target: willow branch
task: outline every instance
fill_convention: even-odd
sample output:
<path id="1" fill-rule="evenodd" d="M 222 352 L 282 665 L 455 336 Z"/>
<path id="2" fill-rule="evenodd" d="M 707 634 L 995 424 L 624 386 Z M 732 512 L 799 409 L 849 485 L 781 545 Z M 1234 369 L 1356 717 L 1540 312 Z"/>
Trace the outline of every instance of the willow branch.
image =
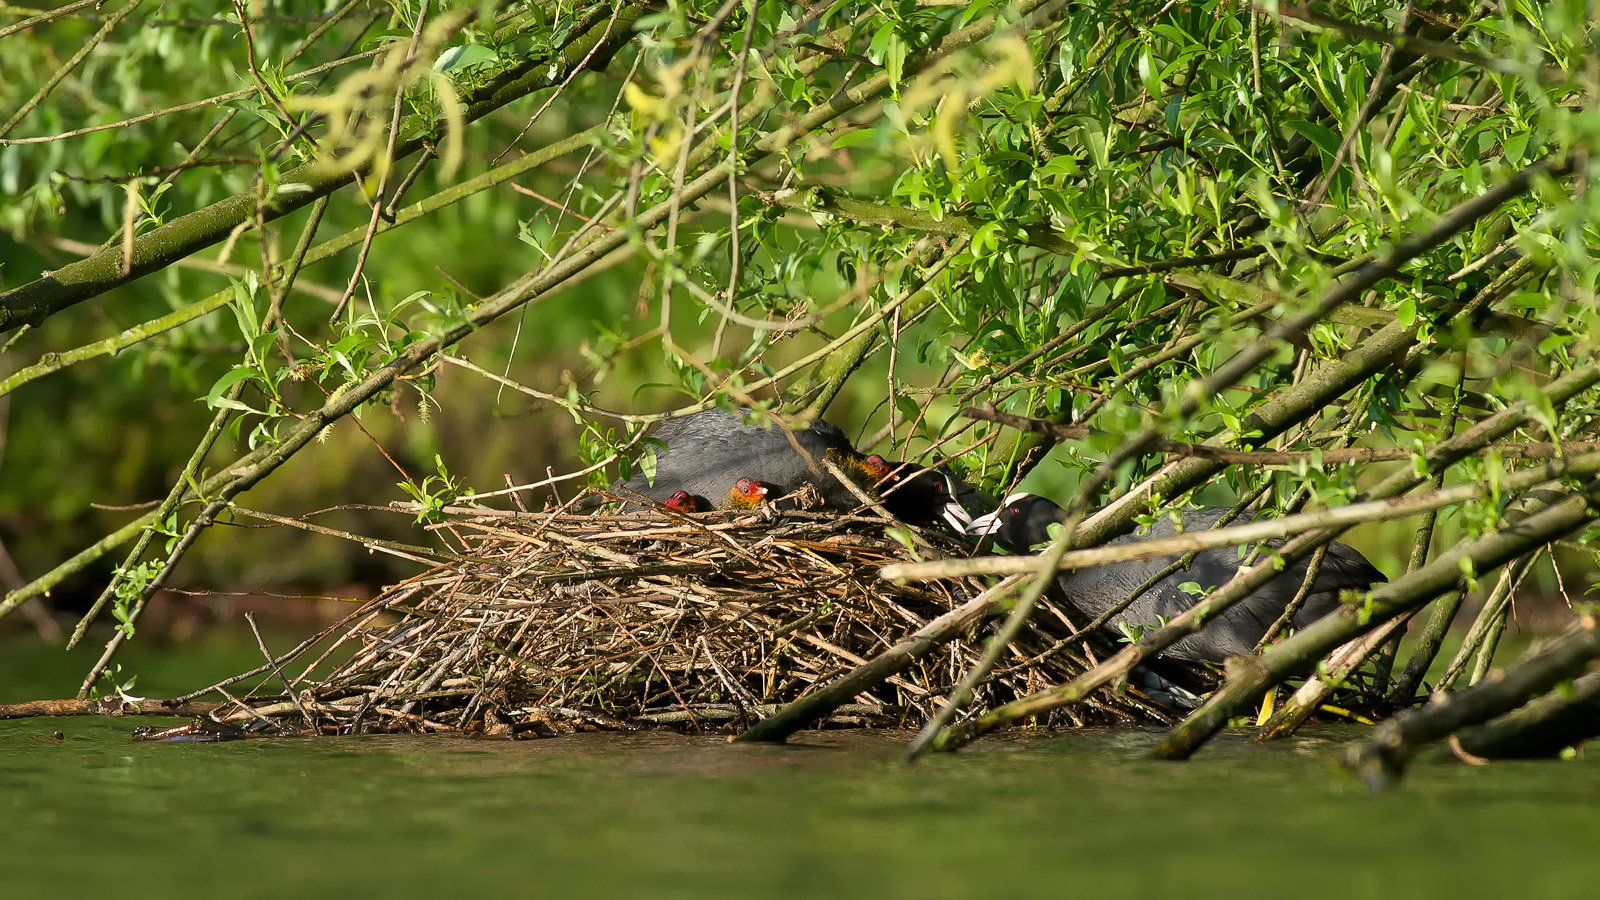
<path id="1" fill-rule="evenodd" d="M 1575 676 L 1600 656 L 1600 635 L 1594 615 L 1585 615 L 1557 641 L 1500 672 L 1498 676 L 1461 691 L 1436 695 L 1425 708 L 1402 713 L 1378 726 L 1371 739 L 1350 746 L 1343 757 L 1345 765 L 1357 772 L 1374 792 L 1382 790 L 1401 776 L 1407 763 L 1419 746 L 1445 737 L 1466 726 L 1477 724 L 1516 709 L 1532 696 L 1540 694 Z"/>
<path id="2" fill-rule="evenodd" d="M 145 529 L 120 568 L 116 571 L 90 609 L 80 620 L 68 642 L 67 649 L 72 650 L 85 633 L 89 625 L 104 607 L 116 594 L 124 579 L 136 565 L 155 536 L 154 523 L 163 522 L 174 513 L 195 484 L 205 460 L 230 416 L 228 404 L 221 404 L 215 413 L 212 420 L 175 483 L 161 503 L 147 520 L 151 525 Z M 235 401 L 243 391 L 244 381 L 238 381 L 224 395 L 228 401 Z M 126 625 L 130 629 L 148 593 L 139 598 Z M 80 696 L 86 695 L 93 681 L 86 682 Z M 0 604 L 0 616 L 10 611 Z M 125 636 L 126 631 L 118 630 L 118 638 Z"/>
<path id="3" fill-rule="evenodd" d="M 1151 451 L 1181 457 L 1199 457 L 1231 465 L 1287 466 L 1302 463 L 1329 465 L 1380 463 L 1411 460 L 1418 454 L 1412 449 L 1400 447 L 1363 447 L 1307 451 L 1261 451 L 1233 450 L 1206 444 L 1162 440 L 1152 443 Z M 1020 430 L 1046 435 L 1061 440 L 1084 440 L 1092 436 L 1110 433 L 1084 425 L 1066 425 L 1049 420 L 1001 412 L 988 405 L 981 408 L 963 408 L 957 416 L 992 422 Z M 1503 459 L 1552 459 L 1567 454 L 1600 448 L 1600 441 L 1556 442 L 1510 442 L 1491 445 L 1482 451 L 1498 453 Z"/>
<path id="4" fill-rule="evenodd" d="M 0 128 L 0 138 L 7 134 L 47 97 L 94 49 L 100 45 L 122 20 L 139 6 L 142 0 L 128 0 L 109 17 L 98 31 L 78 46 L 75 53 L 56 70 L 41 88 L 20 107 Z"/>
<path id="5" fill-rule="evenodd" d="M 1232 526 L 1134 542 L 1072 551 L 1060 557 L 1060 568 L 1080 568 L 1151 559 L 1228 546 L 1240 546 L 1289 537 L 1329 527 L 1347 528 L 1353 525 L 1406 518 L 1419 513 L 1487 498 L 1492 494 L 1488 484 L 1467 484 L 1402 498 L 1371 501 Z M 1038 556 L 991 556 L 885 565 L 879 575 L 886 580 L 917 581 L 978 575 L 1008 575 L 1033 573 L 1042 567 Z M 1508 494 L 1528 490 L 1564 477 L 1593 477 L 1600 474 L 1600 450 L 1508 473 L 1501 479 L 1500 490 Z"/>
<path id="6" fill-rule="evenodd" d="M 1347 353 L 1326 362 L 1286 390 L 1252 410 L 1243 420 L 1239 433 L 1259 435 L 1253 441 L 1259 444 L 1278 436 L 1295 423 L 1307 419 L 1362 382 L 1390 368 L 1416 347 L 1421 317 L 1408 325 L 1395 321 L 1377 331 Z M 1225 462 L 1199 457 L 1179 459 L 1086 519 L 1080 530 L 1085 534 L 1084 544 L 1097 544 L 1120 532 L 1151 496 L 1178 496 L 1210 480 L 1225 468 Z M 1479 427 L 1435 445 L 1442 455 L 1431 466 L 1448 465 L 1485 445 L 1480 436 L 1491 433 L 1490 441 L 1503 438 L 1525 422 L 1526 404 L 1519 402 L 1481 422 Z M 1452 313 L 1442 315 L 1438 328 L 1509 293 L 1538 267 L 1530 261 L 1513 267 Z M 1562 401 L 1600 381 L 1600 369 L 1588 364 L 1547 386 L 1551 396 Z M 1471 447 L 1456 456 L 1454 448 Z"/>
<path id="7" fill-rule="evenodd" d="M 1535 699 L 1519 709 L 1485 724 L 1463 728 L 1453 735 L 1453 747 L 1479 758 L 1538 757 L 1552 756 L 1563 748 L 1593 737 L 1597 703 L 1600 699 L 1600 672 L 1591 671 L 1573 681 L 1569 690 L 1556 689 Z"/>
<path id="8" fill-rule="evenodd" d="M 1165 759 L 1185 759 L 1224 725 L 1233 711 L 1258 699 L 1267 688 L 1289 677 L 1309 671 L 1326 653 L 1395 617 L 1413 611 L 1459 584 L 1465 565 L 1472 571 L 1489 571 L 1588 524 L 1595 518 L 1593 504 L 1600 495 L 1600 485 L 1591 484 L 1581 493 L 1570 493 L 1513 525 L 1448 550 L 1434 562 L 1372 592 L 1367 603 L 1341 607 L 1255 658 L 1241 658 L 1224 685 L 1167 736 L 1155 753 Z"/>
<path id="9" fill-rule="evenodd" d="M 0 40 L 13 34 L 30 29 L 35 26 L 69 14 L 89 6 L 98 6 L 103 0 L 78 0 L 58 8 L 39 13 L 0 30 Z"/>
<path id="10" fill-rule="evenodd" d="M 23 384 L 86 360 L 118 353 L 123 349 L 204 316 L 228 305 L 235 295 L 230 287 L 173 312 L 125 330 L 116 336 L 56 354 L 46 354 L 36 363 L 0 380 L 0 396 L 4 396 Z M 603 131 L 603 126 L 595 126 L 471 179 L 456 184 L 402 210 L 391 220 L 381 222 L 376 233 L 381 234 L 416 221 L 460 200 L 503 183 L 568 153 L 590 146 Z M 320 262 L 361 243 L 367 230 L 363 225 L 321 243 L 306 252 L 302 266 Z M 285 281 L 280 277 L 274 284 L 281 286 Z"/>
<path id="11" fill-rule="evenodd" d="M 1380 43 L 1417 56 L 1454 61 L 1504 74 L 1524 75 L 1523 67 L 1518 63 L 1473 52 L 1454 44 L 1385 30 L 1315 12 L 1308 7 L 1281 6 L 1269 11 L 1291 21 L 1297 20 L 1319 28 L 1323 28 L 1363 40 Z M 1557 77 L 1556 72 L 1541 73 L 1542 80 Z"/>
<path id="12" fill-rule="evenodd" d="M 1065 685 L 1030 695 L 984 714 L 959 727 L 945 730 L 934 742 L 934 749 L 955 750 L 981 735 L 1016 720 L 1082 701 L 1095 691 L 1200 628 L 1204 622 L 1255 591 L 1278 575 L 1279 570 L 1268 561 L 1241 571 L 1229 583 L 1213 591 L 1206 599 L 1158 630 Z M 1427 468 L 1434 469 L 1450 464 L 1526 423 L 1530 405 L 1524 400 L 1452 438 L 1429 447 L 1425 459 Z M 1546 393 L 1555 409 L 1600 380 L 1600 367 L 1590 363 L 1547 385 Z M 1336 529 L 1304 534 L 1278 549 L 1277 556 L 1289 566 L 1338 536 Z M 1404 493 L 1424 481 L 1410 468 L 1389 475 L 1366 495 L 1372 499 L 1384 499 Z M 1198 729 L 1188 737 L 1187 752 L 1191 752 L 1226 722 L 1226 716 L 1212 713 L 1203 724 L 1211 730 Z M 1229 698 L 1229 704 L 1254 700 L 1255 694 L 1245 699 Z M 1290 640 L 1300 639 L 1304 631 Z"/>
<path id="13" fill-rule="evenodd" d="M 177 544 L 169 563 L 186 551 L 201 531 L 237 496 L 267 477 L 331 424 L 352 412 L 403 375 L 504 315 L 547 296 L 583 270 L 628 243 L 632 230 L 616 229 L 602 234 L 538 271 L 531 272 L 479 303 L 460 325 L 410 345 L 370 374 L 333 395 L 321 408 L 307 414 L 279 440 L 249 464 L 231 467 L 232 478 L 224 483 Z M 834 118 L 875 98 L 889 89 L 888 75 L 880 73 L 856 88 L 840 92 L 830 103 L 816 107 L 793 123 L 783 126 L 756 143 L 750 152 L 762 156 L 775 153 Z M 684 186 L 680 193 L 633 217 L 639 231 L 665 223 L 675 208 L 702 198 L 724 183 L 735 162 L 723 161 Z M 937 49 L 918 57 L 918 65 L 930 65 L 949 53 L 982 39 L 996 23 L 992 16 L 951 34 Z M 84 683 L 88 685 L 105 669 L 121 641 L 115 637 Z M 145 593 L 157 586 L 170 570 L 170 564 L 159 572 Z"/>
<path id="14" fill-rule="evenodd" d="M 0 295 L 0 333 L 27 323 L 36 324 L 48 316 L 161 268 L 227 238 L 235 229 L 252 221 L 273 221 L 355 181 L 357 173 L 332 168 L 321 162 L 313 162 L 283 173 L 279 183 L 298 185 L 295 191 L 280 191 L 259 204 L 254 189 L 247 190 L 137 236 L 125 275 L 120 249 L 106 250 L 57 270 Z M 470 123 L 525 95 L 560 84 L 574 63 L 587 58 L 599 69 L 632 37 L 632 27 L 642 10 L 625 6 L 599 53 L 593 53 L 599 35 L 588 35 L 565 48 L 555 66 L 547 60 L 529 61 L 467 99 L 462 121 Z M 440 137 L 435 129 L 396 144 L 394 159 L 407 157 Z"/>

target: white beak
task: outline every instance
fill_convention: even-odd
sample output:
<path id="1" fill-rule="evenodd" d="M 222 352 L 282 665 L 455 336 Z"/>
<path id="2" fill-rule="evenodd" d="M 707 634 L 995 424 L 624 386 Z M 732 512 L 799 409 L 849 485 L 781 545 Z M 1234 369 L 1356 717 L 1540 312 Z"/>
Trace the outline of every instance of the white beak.
<path id="1" fill-rule="evenodd" d="M 959 502 L 952 501 L 945 504 L 941 510 L 941 517 L 952 529 L 959 533 L 966 533 L 971 526 L 972 520 L 970 515 Z"/>
<path id="2" fill-rule="evenodd" d="M 967 535 L 983 537 L 994 534 L 1000 527 L 999 514 L 1014 502 L 1030 496 L 1027 492 L 1014 492 L 1003 499 L 996 511 L 971 520 L 966 530 Z"/>
<path id="3" fill-rule="evenodd" d="M 965 533 L 972 536 L 988 536 L 997 531 L 1000 525 L 997 512 L 987 514 L 971 520 L 965 529 Z"/>

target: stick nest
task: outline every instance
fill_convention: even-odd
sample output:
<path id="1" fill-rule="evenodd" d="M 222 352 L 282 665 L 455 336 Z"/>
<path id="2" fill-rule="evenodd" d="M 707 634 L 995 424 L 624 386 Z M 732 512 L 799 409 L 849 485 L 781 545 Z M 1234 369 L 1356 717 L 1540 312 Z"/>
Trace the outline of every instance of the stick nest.
<path id="1" fill-rule="evenodd" d="M 968 555 L 968 541 L 866 517 L 814 512 L 708 513 L 685 518 L 647 510 L 626 515 L 517 514 L 455 516 L 443 525 L 466 546 L 459 559 L 392 587 L 337 627 L 337 645 L 360 641 L 352 656 L 322 680 L 296 680 L 296 694 L 256 698 L 251 709 L 222 717 L 270 722 L 280 730 L 332 733 L 457 730 L 516 736 L 595 728 L 673 727 L 693 731 L 737 731 L 867 660 L 989 587 L 977 578 L 899 585 L 878 577 L 881 565 L 911 559 L 910 544 L 924 558 Z M 993 620 L 943 644 L 834 712 L 824 724 L 918 727 L 979 656 Z M 990 706 L 1069 679 L 1087 668 L 1083 640 L 1076 639 L 1063 602 L 1046 597 L 1027 628 L 977 694 L 974 707 Z M 1172 710 L 1129 688 L 1103 692 L 1047 724 L 1152 724 L 1172 722 Z"/>

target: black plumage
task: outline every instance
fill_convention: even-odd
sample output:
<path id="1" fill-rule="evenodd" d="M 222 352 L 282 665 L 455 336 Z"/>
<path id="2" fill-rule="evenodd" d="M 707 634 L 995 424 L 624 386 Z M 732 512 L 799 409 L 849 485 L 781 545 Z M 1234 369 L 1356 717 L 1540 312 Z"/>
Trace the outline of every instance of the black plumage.
<path id="1" fill-rule="evenodd" d="M 662 501 L 681 491 L 698 498 L 723 498 L 740 477 L 754 478 L 769 488 L 769 499 L 789 494 L 808 484 L 815 486 L 828 508 L 849 509 L 861 505 L 853 493 L 828 472 L 823 460 L 832 460 L 847 472 L 861 458 L 840 429 L 821 419 L 791 433 L 779 428 L 748 425 L 732 414 L 715 408 L 663 421 L 651 436 L 667 445 L 656 449 L 653 477 L 640 470 L 614 488 L 624 498 L 631 492 Z"/>
<path id="2" fill-rule="evenodd" d="M 1248 654 L 1285 610 L 1304 582 L 1309 558 L 1285 567 L 1272 580 L 1206 624 L 1202 631 L 1182 639 L 1165 652 L 1170 657 L 1200 662 L 1221 663 L 1233 655 Z M 1116 616 L 1112 622 L 1153 628 L 1193 607 L 1203 595 L 1184 592 L 1180 586 L 1193 581 L 1207 592 L 1232 580 L 1242 563 L 1233 547 L 1200 550 L 1191 565 L 1163 579 Z M 1096 617 L 1112 608 L 1150 578 L 1183 557 L 1179 554 L 1079 569 L 1059 575 L 1058 584 L 1070 603 L 1088 617 Z M 1365 590 L 1385 577 L 1358 552 L 1344 543 L 1332 542 L 1328 547 L 1307 597 L 1291 624 L 1302 628 L 1338 607 L 1342 590 Z M 1049 540 L 1049 524 L 1062 521 L 1063 510 L 1048 499 L 1031 495 L 1010 496 L 995 514 L 975 519 L 968 532 L 994 535 L 1002 544 L 1020 553 Z M 1180 514 L 1184 532 L 1213 529 L 1228 510 L 1222 508 L 1185 509 Z M 1160 517 L 1146 534 L 1118 536 L 1107 545 L 1121 545 L 1179 534 L 1168 517 Z"/>
<path id="3" fill-rule="evenodd" d="M 697 499 L 700 508 L 730 505 L 713 499 L 727 497 L 730 487 L 743 477 L 755 478 L 768 488 L 767 499 L 775 499 L 812 485 L 828 509 L 851 510 L 860 507 L 860 498 L 829 471 L 829 461 L 868 495 L 881 496 L 886 508 L 899 518 L 920 526 L 943 522 L 960 533 L 971 520 L 970 508 L 985 513 L 994 507 L 993 501 L 941 468 L 923 469 L 914 463 L 890 464 L 879 456 L 862 456 L 839 428 L 821 419 L 793 431 L 745 424 L 738 416 L 722 410 L 707 410 L 663 421 L 650 437 L 665 443 L 665 449 L 657 448 L 652 476 L 641 470 L 612 489 L 625 498 L 630 492 L 663 501 L 681 492 Z"/>
<path id="4" fill-rule="evenodd" d="M 992 513 L 998 505 L 992 497 L 958 478 L 943 466 L 925 468 L 913 463 L 904 463 L 894 467 L 880 489 L 885 508 L 902 520 L 919 525 L 929 525 L 942 522 L 958 532 L 964 532 L 974 517 Z"/>

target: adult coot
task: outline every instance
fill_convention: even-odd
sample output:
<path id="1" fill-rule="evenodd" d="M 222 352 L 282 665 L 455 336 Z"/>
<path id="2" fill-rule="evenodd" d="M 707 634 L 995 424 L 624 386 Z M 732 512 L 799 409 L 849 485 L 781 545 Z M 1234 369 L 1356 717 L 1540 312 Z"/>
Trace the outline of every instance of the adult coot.
<path id="1" fill-rule="evenodd" d="M 964 533 L 971 524 L 973 516 L 994 512 L 997 505 L 993 498 L 958 478 L 943 466 L 927 468 L 908 462 L 899 464 L 884 463 L 885 473 L 879 479 L 881 498 L 886 508 L 899 519 L 919 525 L 943 523 L 959 533 Z"/>
<path id="2" fill-rule="evenodd" d="M 887 508 L 898 517 L 921 525 L 943 520 L 960 533 L 971 519 L 958 504 L 962 491 L 977 493 L 940 469 L 917 472 L 910 465 L 897 467 L 880 456 L 859 454 L 840 429 L 822 419 L 789 433 L 780 428 L 746 425 L 739 417 L 721 410 L 707 410 L 663 421 L 651 436 L 667 444 L 664 450 L 657 449 L 654 477 L 647 477 L 642 471 L 617 486 L 625 496 L 628 491 L 664 501 L 681 492 L 697 499 L 721 497 L 720 507 L 738 507 L 729 489 L 739 474 L 753 475 L 767 490 L 764 499 L 775 499 L 810 485 L 816 488 L 828 509 L 850 510 L 861 506 L 858 496 L 827 469 L 830 461 L 858 487 L 874 497 L 882 491 Z"/>
<path id="3" fill-rule="evenodd" d="M 732 413 L 714 409 L 662 421 L 651 437 L 666 444 L 665 449 L 657 449 L 653 477 L 641 471 L 617 486 L 625 496 L 628 491 L 662 501 L 680 491 L 699 498 L 723 498 L 741 475 L 753 476 L 769 488 L 769 496 L 775 498 L 800 489 L 805 483 L 815 486 L 829 508 L 853 508 L 859 504 L 854 495 L 827 471 L 823 460 L 833 460 L 843 468 L 861 458 L 838 428 L 821 419 L 791 433 L 776 427 L 748 426 Z"/>
<path id="4" fill-rule="evenodd" d="M 1233 655 L 1248 654 L 1294 598 L 1304 580 L 1309 560 L 1302 560 L 1285 568 L 1265 585 L 1206 624 L 1203 630 L 1179 641 L 1164 652 L 1173 658 L 1220 664 Z M 1119 614 L 1111 623 L 1153 627 L 1188 610 L 1203 596 L 1184 592 L 1180 586 L 1191 581 L 1208 591 L 1230 581 L 1240 568 L 1240 559 L 1233 547 L 1200 550 L 1191 565 L 1160 581 Z M 1057 581 L 1069 601 L 1084 614 L 1095 618 L 1125 598 L 1144 582 L 1182 557 L 1177 555 L 1097 566 L 1061 574 Z M 1341 590 L 1364 590 L 1385 577 L 1352 547 L 1330 542 L 1307 598 L 1293 620 L 1294 627 L 1303 627 L 1338 607 Z M 1027 494 L 1009 496 L 995 513 L 975 519 L 968 530 L 971 535 L 991 535 L 1014 551 L 1022 552 L 1049 539 L 1049 525 L 1063 520 L 1064 511 L 1049 499 Z M 1227 510 L 1222 508 L 1184 509 L 1181 514 L 1184 532 L 1214 528 Z M 1115 546 L 1178 534 L 1169 519 L 1162 516 L 1145 535 L 1122 535 L 1107 543 Z"/>

